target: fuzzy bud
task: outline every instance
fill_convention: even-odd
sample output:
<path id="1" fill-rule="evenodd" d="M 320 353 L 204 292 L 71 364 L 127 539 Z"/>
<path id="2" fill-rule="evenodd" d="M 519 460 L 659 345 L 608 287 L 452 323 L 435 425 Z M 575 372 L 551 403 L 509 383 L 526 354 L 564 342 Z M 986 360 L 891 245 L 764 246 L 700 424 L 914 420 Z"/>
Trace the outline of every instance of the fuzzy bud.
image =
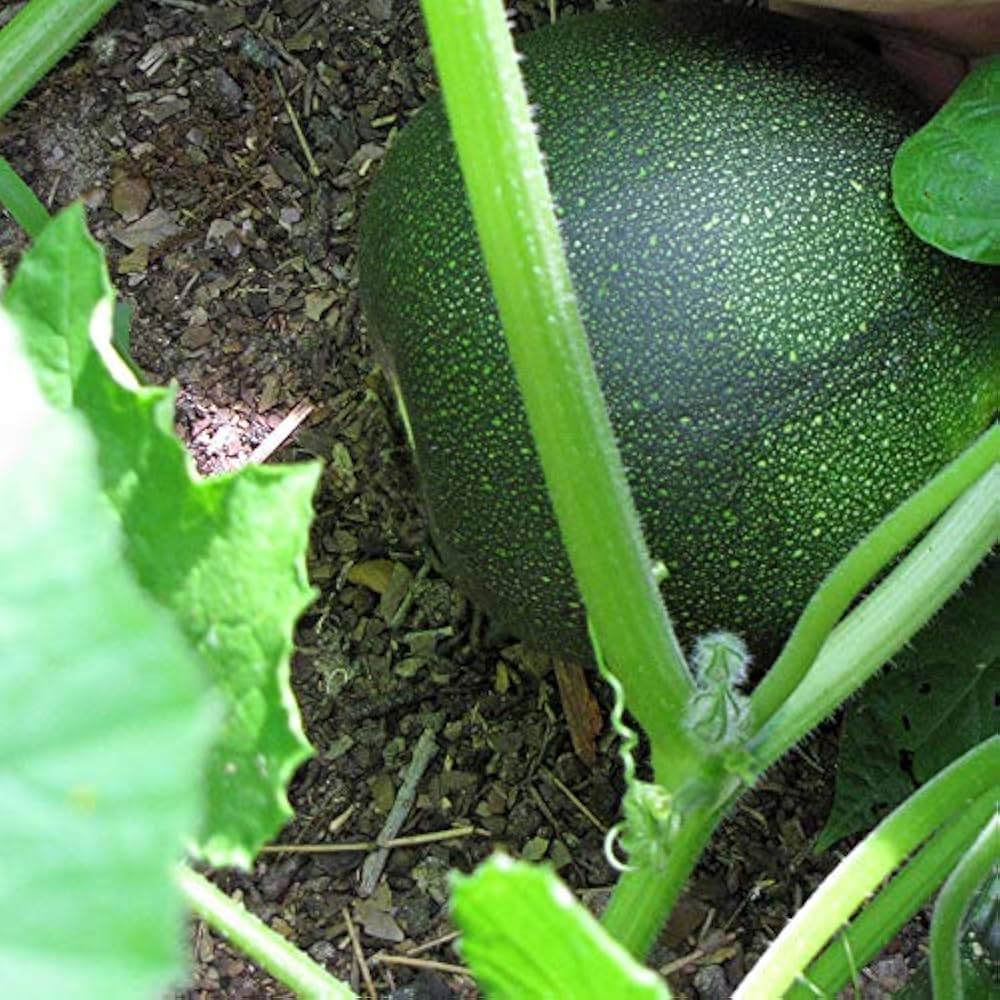
<path id="1" fill-rule="evenodd" d="M 747 681 L 750 654 L 743 640 L 733 634 L 720 631 L 701 637 L 696 644 L 691 658 L 697 687 L 688 704 L 687 726 L 704 744 L 713 747 L 731 747 L 741 742 L 745 734 L 748 712 L 748 699 L 738 688 Z"/>

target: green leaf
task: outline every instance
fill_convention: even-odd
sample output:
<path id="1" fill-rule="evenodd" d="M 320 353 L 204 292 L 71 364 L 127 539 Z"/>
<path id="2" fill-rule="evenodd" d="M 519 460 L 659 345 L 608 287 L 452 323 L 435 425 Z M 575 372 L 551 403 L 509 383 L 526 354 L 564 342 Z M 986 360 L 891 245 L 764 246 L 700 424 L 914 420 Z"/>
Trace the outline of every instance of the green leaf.
<path id="1" fill-rule="evenodd" d="M 568 888 L 547 868 L 514 861 L 497 854 L 469 876 L 453 875 L 452 916 L 462 932 L 461 951 L 488 997 L 524 1000 L 558 997 L 613 997 L 617 1000 L 669 1000 L 670 994 L 665 982 L 630 956 L 574 897 Z"/>
<path id="2" fill-rule="evenodd" d="M 12 281 L 5 301 L 26 329 L 28 352 L 47 398 L 57 406 L 80 412 L 97 440 L 102 487 L 124 530 L 127 559 L 144 590 L 173 612 L 184 634 L 201 654 L 226 706 L 225 725 L 207 766 L 207 815 L 200 839 L 201 853 L 214 864 L 246 865 L 291 815 L 284 789 L 294 769 L 310 752 L 288 679 L 293 623 L 312 598 L 303 563 L 317 466 L 255 466 L 209 480 L 199 479 L 173 430 L 174 390 L 140 386 L 112 346 L 112 292 L 101 250 L 86 233 L 82 210 L 73 206 L 55 219 L 42 233 Z"/>
<path id="3" fill-rule="evenodd" d="M 49 72 L 118 0 L 30 0 L 0 32 L 0 116 L 4 115 L 48 72 Z"/>
<path id="4" fill-rule="evenodd" d="M 1000 126 L 1000 56 L 995 56 L 978 65 L 929 123 L 905 142 L 898 151 L 891 171 L 895 206 L 912 230 L 923 240 L 953 256 L 982 263 L 1000 264 Z"/>
<path id="5" fill-rule="evenodd" d="M 57 411 L 44 400 L 20 348 L 11 317 L 0 307 L 0 487 L 5 525 L 0 535 L 0 800 L 3 804 L 3 858 L 0 865 L 0 978 L 4 997 L 112 998 L 160 995 L 182 971 L 183 906 L 168 876 L 190 831 L 197 826 L 201 794 L 192 776 L 202 767 L 211 725 L 200 664 L 167 613 L 140 589 L 123 558 L 121 532 L 101 493 L 93 438 L 77 415 Z"/>
<path id="6" fill-rule="evenodd" d="M 17 224 L 32 238 L 48 223 L 50 217 L 48 211 L 31 189 L 14 170 L 7 160 L 0 156 L 0 206 L 6 209 Z"/>
<path id="7" fill-rule="evenodd" d="M 963 591 L 956 595 L 885 672 L 862 690 L 859 700 L 849 706 L 842 737 L 836 789 L 832 811 L 815 847 L 822 852 L 839 839 L 872 826 L 880 817 L 954 759 L 984 739 L 1000 731 L 1000 712 L 995 701 L 1000 679 L 1000 557 L 986 561 Z"/>

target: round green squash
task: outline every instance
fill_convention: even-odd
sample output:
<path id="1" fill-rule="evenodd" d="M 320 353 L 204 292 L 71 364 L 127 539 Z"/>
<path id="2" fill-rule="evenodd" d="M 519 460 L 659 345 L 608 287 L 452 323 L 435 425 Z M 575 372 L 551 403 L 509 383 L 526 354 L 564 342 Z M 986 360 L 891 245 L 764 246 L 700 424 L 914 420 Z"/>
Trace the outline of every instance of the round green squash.
<path id="1" fill-rule="evenodd" d="M 518 40 L 586 330 L 651 554 L 668 565 L 664 599 L 684 640 L 718 627 L 740 632 L 759 653 L 781 640 L 821 579 L 855 542 L 987 426 L 1000 405 L 1000 282 L 997 271 L 948 258 L 913 237 L 891 206 L 890 168 L 895 150 L 928 114 L 876 61 L 789 18 L 726 7 L 673 5 L 574 18 Z M 543 481 L 480 253 L 441 102 L 434 100 L 404 129 L 373 186 L 362 221 L 360 260 L 362 302 L 370 334 L 403 406 L 434 540 L 447 571 L 466 593 L 508 631 L 554 653 L 590 657 L 581 606 Z"/>

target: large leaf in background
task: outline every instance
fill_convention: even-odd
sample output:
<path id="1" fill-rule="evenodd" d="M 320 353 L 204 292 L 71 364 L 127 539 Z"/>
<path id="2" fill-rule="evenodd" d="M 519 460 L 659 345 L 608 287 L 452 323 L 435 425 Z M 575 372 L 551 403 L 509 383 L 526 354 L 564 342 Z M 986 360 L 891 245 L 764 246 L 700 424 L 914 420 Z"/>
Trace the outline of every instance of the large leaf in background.
<path id="1" fill-rule="evenodd" d="M 954 256 L 981 263 L 1000 264 L 1000 81 L 1000 56 L 995 56 L 976 67 L 929 123 L 907 140 L 898 151 L 891 171 L 895 206 L 912 230 L 923 240 Z"/>
<path id="2" fill-rule="evenodd" d="M 140 584 L 175 616 L 182 631 L 201 654 L 226 705 L 225 726 L 208 760 L 206 818 L 199 847 L 212 863 L 245 865 L 291 815 L 284 790 L 289 777 L 309 751 L 288 679 L 293 623 L 312 598 L 303 563 L 317 470 L 315 466 L 248 467 L 235 474 L 201 480 L 173 431 L 173 391 L 138 386 L 110 344 L 112 295 L 102 253 L 86 232 L 81 208 L 72 207 L 52 221 L 25 258 L 7 291 L 6 304 L 25 329 L 27 350 L 49 401 L 81 413 L 97 440 L 102 486 L 121 522 L 126 542 L 126 556 Z"/>
<path id="3" fill-rule="evenodd" d="M 0 993 L 5 997 L 111 998 L 159 995 L 182 973 L 183 907 L 169 877 L 191 830 L 197 826 L 202 795 L 195 776 L 203 765 L 211 723 L 201 665 L 168 614 L 137 585 L 123 557 L 121 533 L 101 494 L 93 439 L 78 416 L 57 411 L 42 398 L 6 313 L 0 308 L 0 484 L 4 521 L 0 536 L 0 813 L 3 817 L 3 848 L 0 861 Z"/>
<path id="4" fill-rule="evenodd" d="M 452 917 L 462 933 L 461 952 L 488 997 L 530 1000 L 557 997 L 598 997 L 619 1000 L 669 1000 L 670 992 L 662 979 L 640 964 L 615 941 L 550 870 L 496 855 L 478 868 L 471 876 L 453 875 Z"/>
<path id="5" fill-rule="evenodd" d="M 832 811 L 815 847 L 822 851 L 841 838 L 869 828 L 921 784 L 978 742 L 1000 731 L 1000 711 L 996 699 L 1000 676 L 1000 558 L 991 558 L 984 563 L 970 581 L 915 638 L 911 645 L 897 656 L 891 668 L 863 688 L 859 699 L 849 706 L 842 735 L 836 790 Z"/>

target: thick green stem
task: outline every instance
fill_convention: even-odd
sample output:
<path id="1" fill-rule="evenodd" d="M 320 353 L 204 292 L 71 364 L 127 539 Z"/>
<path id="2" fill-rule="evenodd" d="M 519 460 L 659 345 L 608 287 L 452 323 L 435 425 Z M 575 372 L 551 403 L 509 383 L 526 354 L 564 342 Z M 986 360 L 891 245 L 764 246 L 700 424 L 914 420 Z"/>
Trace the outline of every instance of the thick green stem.
<path id="1" fill-rule="evenodd" d="M 333 978 L 318 964 L 199 874 L 182 864 L 176 871 L 176 881 L 192 910 L 215 930 L 223 935 L 298 995 L 309 1000 L 352 1000 L 356 996 L 347 985 Z"/>
<path id="2" fill-rule="evenodd" d="M 787 992 L 785 1000 L 814 1000 L 818 996 L 835 996 L 850 981 L 854 971 L 870 962 L 914 915 L 933 892 L 945 879 L 996 809 L 996 792 L 989 792 L 982 796 L 967 810 L 962 811 L 934 836 L 892 881 L 845 930 L 840 933 L 808 969 L 803 978 Z"/>
<path id="3" fill-rule="evenodd" d="M 977 889 L 1000 858 L 1000 817 L 994 814 L 946 882 L 939 895 L 934 908 L 930 938 L 930 965 L 934 1000 L 962 1000 L 964 993 L 962 982 L 961 941 L 962 927 L 965 915 Z"/>
<path id="4" fill-rule="evenodd" d="M 811 669 L 782 706 L 748 743 L 754 766 L 761 773 L 841 705 L 855 691 L 917 632 L 957 589 L 1000 538 L 1000 465 L 995 465 L 962 496 L 909 555 L 829 637 Z"/>
<path id="5" fill-rule="evenodd" d="M 5 115 L 49 70 L 53 68 L 118 0 L 31 0 L 0 32 L 0 116 Z"/>
<path id="6" fill-rule="evenodd" d="M 50 219 L 49 213 L 31 189 L 14 170 L 5 158 L 0 157 L 0 204 L 7 209 L 15 221 L 27 234 L 31 239 L 35 239 Z"/>
<path id="7" fill-rule="evenodd" d="M 783 996 L 799 974 L 882 881 L 948 817 L 963 809 L 993 788 L 1000 769 L 1000 735 L 985 741 L 940 772 L 877 826 L 822 883 L 753 968 L 734 995 L 734 1000 Z"/>
<path id="8" fill-rule="evenodd" d="M 680 720 L 693 685 L 682 654 L 659 595 L 581 322 L 512 40 L 500 0 L 423 0 L 423 8 L 459 159 L 499 311 L 547 483 L 577 583 L 610 667 L 622 681 L 628 706 L 658 750 L 659 780 L 676 789 L 697 767 L 698 755 Z"/>
<path id="9" fill-rule="evenodd" d="M 751 696 L 751 732 L 756 732 L 785 702 L 809 669 L 826 639 L 855 598 L 895 556 L 906 548 L 968 488 L 995 463 L 1000 461 L 1000 426 L 993 426 L 921 489 L 893 511 L 836 566 L 810 600 L 781 654 Z"/>
<path id="10" fill-rule="evenodd" d="M 641 867 L 625 872 L 618 881 L 602 917 L 603 926 L 639 960 L 645 959 L 683 889 L 701 854 L 724 814 L 717 811 L 690 812 L 684 819 L 683 825 L 671 847 L 666 867 L 661 870 Z"/>

